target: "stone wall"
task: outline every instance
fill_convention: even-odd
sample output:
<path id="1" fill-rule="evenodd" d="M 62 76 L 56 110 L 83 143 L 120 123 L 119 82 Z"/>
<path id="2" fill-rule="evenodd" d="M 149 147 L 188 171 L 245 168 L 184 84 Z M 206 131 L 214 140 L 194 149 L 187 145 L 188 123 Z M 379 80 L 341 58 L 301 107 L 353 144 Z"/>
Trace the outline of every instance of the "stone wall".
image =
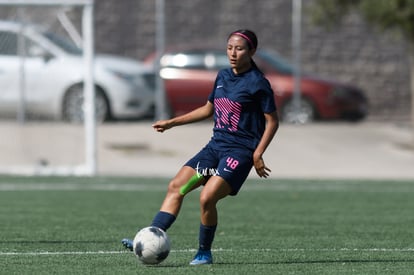
<path id="1" fill-rule="evenodd" d="M 356 14 L 348 15 L 340 26 L 330 29 L 312 24 L 307 7 L 314 0 L 304 0 L 302 32 L 302 65 L 303 71 L 329 78 L 351 83 L 360 87 L 367 93 L 370 103 L 370 117 L 374 119 L 393 119 L 408 118 L 410 113 L 410 97 L 408 47 L 406 41 L 395 33 L 382 33 L 367 24 Z M 240 28 L 249 28 L 255 31 L 259 38 L 259 47 L 276 50 L 288 60 L 292 60 L 292 0 L 165 0 L 166 45 L 186 44 L 199 44 L 203 43 L 214 46 L 222 46 L 224 51 L 227 36 L 230 32 Z M 116 54 L 140 60 L 155 50 L 155 0 L 95 0 L 95 44 L 97 52 Z M 16 21 L 16 8 L 1 8 L 0 17 Z M 55 12 L 49 12 L 51 16 L 41 16 L 47 20 L 49 27 L 58 26 Z M 32 6 L 25 14 L 26 21 L 36 14 Z M 72 19 L 80 30 L 79 9 Z"/>
<path id="2" fill-rule="evenodd" d="M 382 33 L 369 26 L 356 14 L 349 15 L 343 24 L 331 30 L 311 24 L 307 6 L 313 0 L 305 0 L 303 10 L 302 45 L 302 65 L 304 71 L 323 76 L 355 84 L 365 90 L 370 100 L 370 112 L 372 118 L 391 119 L 408 117 L 410 109 L 409 70 L 407 44 L 400 36 L 389 33 Z M 292 4 L 291 0 L 165 0 L 166 26 L 166 45 L 207 43 L 224 47 L 228 33 L 239 28 L 249 28 L 257 32 L 260 47 L 276 50 L 287 59 L 291 61 L 291 22 Z M 96 45 L 97 51 L 124 55 L 141 60 L 155 49 L 155 0 L 96 0 L 95 16 L 96 26 Z"/>

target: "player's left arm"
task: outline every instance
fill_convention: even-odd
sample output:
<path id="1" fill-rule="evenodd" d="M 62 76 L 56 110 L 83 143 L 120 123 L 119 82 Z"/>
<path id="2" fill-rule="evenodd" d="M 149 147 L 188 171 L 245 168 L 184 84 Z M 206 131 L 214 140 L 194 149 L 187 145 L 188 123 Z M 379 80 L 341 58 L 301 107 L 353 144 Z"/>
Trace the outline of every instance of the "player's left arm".
<path id="1" fill-rule="evenodd" d="M 263 159 L 263 155 L 276 133 L 278 129 L 279 125 L 279 121 L 277 111 L 270 113 L 266 113 L 264 114 L 266 122 L 265 130 L 261 139 L 253 154 L 254 166 L 257 174 L 261 177 L 267 178 L 271 171 L 265 164 Z"/>

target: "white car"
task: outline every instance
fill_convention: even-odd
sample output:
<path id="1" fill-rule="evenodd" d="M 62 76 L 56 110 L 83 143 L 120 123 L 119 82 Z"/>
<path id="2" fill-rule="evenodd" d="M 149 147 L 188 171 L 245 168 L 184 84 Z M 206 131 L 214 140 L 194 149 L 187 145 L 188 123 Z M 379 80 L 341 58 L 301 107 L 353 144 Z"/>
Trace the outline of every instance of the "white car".
<path id="1" fill-rule="evenodd" d="M 22 25 L 16 22 L 0 21 L 0 117 L 16 116 L 22 105 L 29 116 L 44 117 L 75 122 L 83 120 L 83 66 L 82 50 L 69 40 L 61 37 L 54 33 L 45 31 L 38 27 L 31 25 Z M 154 106 L 154 74 L 151 68 L 135 60 L 123 57 L 97 54 L 95 58 L 94 76 L 96 96 L 96 121 L 103 121 L 111 118 L 120 119 L 138 118 L 152 114 Z M 23 34 L 24 40 L 24 56 L 24 89 L 20 88 L 20 72 L 22 59 L 18 55 L 19 33 Z"/>

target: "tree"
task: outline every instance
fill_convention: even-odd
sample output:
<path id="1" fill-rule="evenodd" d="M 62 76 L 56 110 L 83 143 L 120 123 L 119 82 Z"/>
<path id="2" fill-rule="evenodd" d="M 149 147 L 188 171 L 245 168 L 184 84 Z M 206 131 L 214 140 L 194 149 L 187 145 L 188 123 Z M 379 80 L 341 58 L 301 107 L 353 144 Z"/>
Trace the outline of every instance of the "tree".
<path id="1" fill-rule="evenodd" d="M 357 11 L 370 23 L 385 31 L 398 31 L 406 38 L 409 44 L 410 71 L 411 85 L 411 120 L 414 131 L 414 0 L 316 0 L 310 8 L 316 23 L 331 25 L 340 22 L 344 15 L 353 11 Z"/>

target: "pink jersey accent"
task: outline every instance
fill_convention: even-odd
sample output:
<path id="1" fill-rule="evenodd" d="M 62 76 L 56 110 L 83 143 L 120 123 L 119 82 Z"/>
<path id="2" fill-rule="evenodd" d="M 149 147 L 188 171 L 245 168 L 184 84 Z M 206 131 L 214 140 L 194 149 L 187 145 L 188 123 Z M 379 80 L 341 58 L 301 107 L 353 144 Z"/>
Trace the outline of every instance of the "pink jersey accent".
<path id="1" fill-rule="evenodd" d="M 226 98 L 216 98 L 214 101 L 216 116 L 217 116 L 216 127 L 219 128 L 226 128 L 230 131 L 233 132 L 237 131 L 240 118 L 241 110 L 241 104 L 237 102 L 232 101 Z"/>

